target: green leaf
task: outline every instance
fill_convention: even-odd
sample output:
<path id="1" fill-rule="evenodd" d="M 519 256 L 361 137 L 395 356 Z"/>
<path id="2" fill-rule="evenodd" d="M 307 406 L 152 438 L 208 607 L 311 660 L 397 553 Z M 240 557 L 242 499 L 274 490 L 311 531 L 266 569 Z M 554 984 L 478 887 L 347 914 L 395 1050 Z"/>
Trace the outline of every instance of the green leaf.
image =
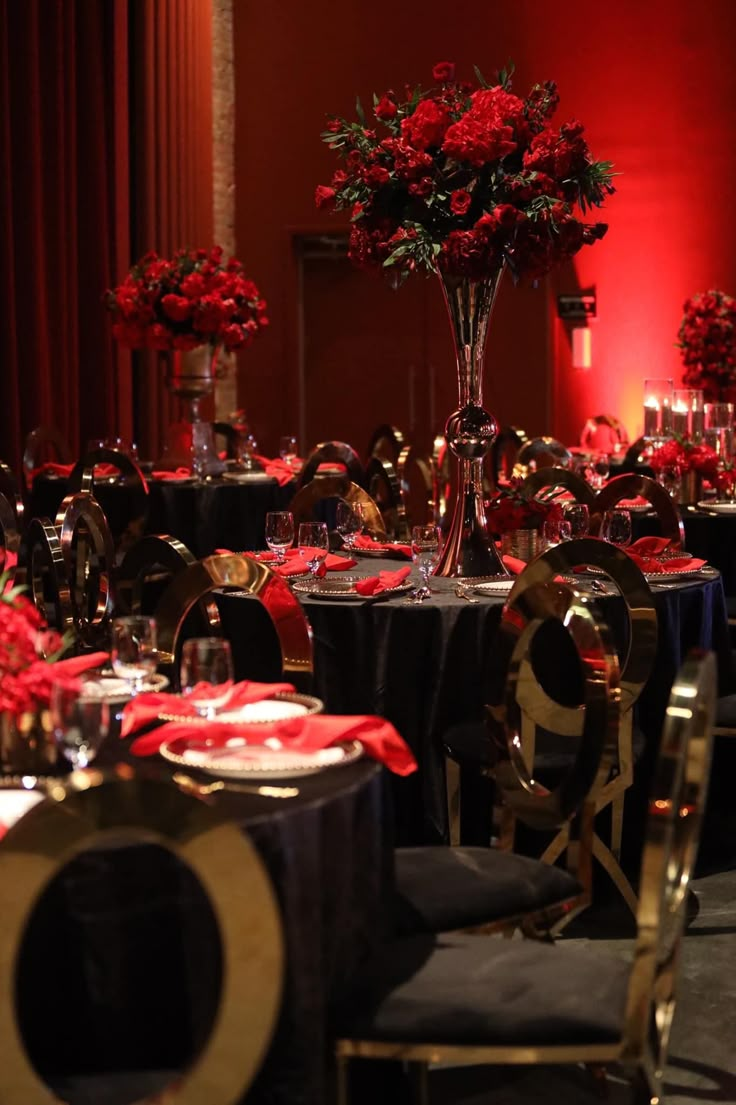
<path id="1" fill-rule="evenodd" d="M 360 121 L 363 126 L 365 125 L 365 116 L 360 97 L 356 97 L 356 113 Z"/>
<path id="2" fill-rule="evenodd" d="M 478 66 L 474 65 L 473 69 L 477 80 L 481 87 L 485 89 L 491 87 L 486 80 L 483 75 Z"/>

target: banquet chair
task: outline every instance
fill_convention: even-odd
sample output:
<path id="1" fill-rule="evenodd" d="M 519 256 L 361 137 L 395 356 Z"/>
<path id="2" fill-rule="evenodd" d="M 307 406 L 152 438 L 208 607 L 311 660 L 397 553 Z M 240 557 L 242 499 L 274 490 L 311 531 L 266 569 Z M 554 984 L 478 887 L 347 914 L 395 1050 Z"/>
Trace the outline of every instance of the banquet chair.
<path id="1" fill-rule="evenodd" d="M 159 598 L 163 588 L 176 575 L 188 566 L 196 562 L 196 556 L 180 541 L 171 535 L 145 535 L 127 550 L 117 570 L 116 609 L 122 615 L 152 615 L 152 608 L 150 598 L 151 592 Z"/>
<path id="2" fill-rule="evenodd" d="M 335 471 L 325 471 L 324 476 L 328 478 L 345 472 L 351 481 L 361 487 L 365 487 L 365 471 L 359 456 L 355 450 L 347 443 L 338 441 L 332 441 L 319 444 L 314 448 L 306 460 L 300 474 L 298 485 L 299 489 L 303 488 L 319 474 L 319 469 L 323 466 L 333 466 Z"/>
<path id="3" fill-rule="evenodd" d="M 0 459 L 0 535 L 2 539 L 2 549 L 0 553 L 0 574 L 7 573 L 8 582 L 12 585 L 18 568 L 18 559 L 24 522 L 24 504 L 18 483 L 12 470 Z"/>
<path id="4" fill-rule="evenodd" d="M 348 476 L 325 476 L 311 481 L 297 491 L 290 504 L 290 508 L 296 528 L 302 522 L 313 521 L 320 504 L 332 499 L 342 499 L 349 503 L 356 503 L 362 505 L 365 521 L 365 529 L 368 534 L 379 539 L 386 537 L 386 530 L 378 505 L 366 491 L 347 477 Z"/>
<path id="5" fill-rule="evenodd" d="M 390 461 L 396 467 L 401 453 L 406 446 L 404 434 L 396 427 L 387 423 L 378 426 L 371 434 L 366 452 L 369 461 L 374 455 Z"/>
<path id="6" fill-rule="evenodd" d="M 541 468 L 529 474 L 522 483 L 519 491 L 526 499 L 555 497 L 555 493 L 563 490 L 572 494 L 573 501 L 584 504 L 593 509 L 596 499 L 595 493 L 588 483 L 578 474 L 570 470 L 553 466 Z"/>
<path id="7" fill-rule="evenodd" d="M 676 999 L 676 986 L 689 882 L 696 856 L 706 797 L 712 740 L 715 669 L 713 654 L 690 654 L 677 675 L 670 695 L 653 785 L 650 792 L 637 915 L 638 936 L 632 961 L 562 940 L 553 947 L 539 941 L 499 941 L 471 935 L 413 937 L 391 943 L 356 981 L 337 1027 L 338 1105 L 347 1105 L 349 1098 L 348 1065 L 351 1058 L 393 1059 L 417 1066 L 421 1105 L 429 1103 L 428 1064 L 622 1064 L 631 1081 L 635 1103 L 662 1103 L 662 1079 Z"/>
<path id="8" fill-rule="evenodd" d="M 684 528 L 681 516 L 677 506 L 663 487 L 648 476 L 631 473 L 625 473 L 610 480 L 597 494 L 594 506 L 591 510 L 590 529 L 591 535 L 598 535 L 605 512 L 614 508 L 618 505 L 639 496 L 651 504 L 657 515 L 663 536 L 668 538 L 679 546 L 684 548 L 685 540 Z"/>
<path id="9" fill-rule="evenodd" d="M 405 445 L 399 456 L 397 464 L 397 473 L 409 530 L 415 525 L 430 524 L 436 520 L 437 506 L 434 496 L 435 492 L 431 457 L 421 454 L 413 445 Z"/>
<path id="10" fill-rule="evenodd" d="M 301 605 L 283 578 L 263 564 L 248 556 L 230 553 L 209 556 L 186 566 L 174 576 L 156 604 L 154 615 L 156 621 L 160 667 L 177 684 L 176 665 L 187 617 L 194 607 L 220 588 L 235 589 L 259 601 L 272 623 L 278 640 L 281 674 L 298 680 L 305 690 L 310 686 L 313 669 L 312 630 Z"/>
<path id="11" fill-rule="evenodd" d="M 494 440 L 489 454 L 491 471 L 492 490 L 499 490 L 500 481 L 507 482 L 512 478 L 520 450 L 529 440 L 524 430 L 513 426 L 504 426 Z"/>
<path id="12" fill-rule="evenodd" d="M 103 646 L 107 642 L 114 603 L 114 584 L 115 556 L 112 535 L 104 512 L 90 491 L 67 494 L 61 504 L 56 519 L 56 523 L 68 586 L 74 632 L 78 642 L 86 646 Z"/>
<path id="13" fill-rule="evenodd" d="M 591 537 L 561 543 L 535 558 L 516 579 L 504 609 L 499 637 L 493 652 L 487 728 L 478 726 L 450 731 L 446 736 L 448 795 L 452 842 L 459 840 L 461 818 L 462 774 L 467 771 L 493 776 L 495 761 L 495 747 L 502 738 L 504 709 L 502 692 L 517 623 L 527 617 L 525 591 L 558 576 L 570 577 L 581 564 L 597 568 L 615 584 L 625 602 L 625 651 L 621 651 L 621 700 L 616 753 L 611 774 L 597 795 L 596 814 L 610 806 L 611 822 L 609 846 L 595 833 L 593 839 L 593 855 L 604 868 L 632 912 L 636 911 L 636 896 L 620 865 L 625 793 L 633 782 L 634 763 L 643 750 L 644 736 L 633 724 L 633 709 L 649 678 L 655 660 L 657 644 L 657 616 L 651 590 L 637 564 L 619 548 Z M 527 762 L 559 770 L 555 752 L 535 759 L 534 730 L 530 724 L 521 733 Z M 563 828 L 546 848 L 542 858 L 552 863 L 567 849 L 567 832 Z M 544 726 L 545 713 L 532 699 L 525 704 L 531 722 Z M 569 712 L 568 725 L 576 726 L 575 710 Z"/>
<path id="14" fill-rule="evenodd" d="M 366 477 L 368 488 L 368 493 L 378 507 L 387 536 L 393 540 L 406 541 L 410 536 L 410 529 L 407 518 L 403 494 L 394 463 L 384 457 L 373 455 L 368 461 L 366 467 Z"/>
<path id="15" fill-rule="evenodd" d="M 27 587 L 30 598 L 48 626 L 62 635 L 73 631 L 73 615 L 69 581 L 58 529 L 49 518 L 31 518 L 25 530 L 20 547 L 16 580 L 21 585 Z"/>
<path id="16" fill-rule="evenodd" d="M 515 474 L 526 474 L 539 468 L 546 467 L 568 467 L 572 460 L 572 454 L 561 442 L 549 436 L 542 436 L 533 438 L 525 442 L 519 450 L 515 467 Z"/>
<path id="17" fill-rule="evenodd" d="M 121 554 L 143 535 L 148 509 L 148 486 L 139 466 L 125 453 L 120 450 L 100 447 L 87 451 L 76 463 L 69 477 L 67 488 L 68 493 L 87 491 L 93 494 L 97 483 L 103 485 L 109 481 L 127 493 L 128 499 L 125 512 L 111 526 L 116 552 Z M 119 476 L 103 477 L 96 476 L 95 470 L 98 465 L 108 465 L 118 470 Z"/>
<path id="18" fill-rule="evenodd" d="M 237 459 L 239 447 L 242 439 L 241 432 L 229 422 L 216 421 L 212 423 L 212 429 L 215 436 L 223 439 L 225 446 L 224 450 L 226 459 Z"/>
<path id="19" fill-rule="evenodd" d="M 3 1041 L 3 1060 L 0 1066 L 0 1102 L 62 1104 L 62 1097 L 41 1080 L 36 1065 L 39 1059 L 36 1030 L 31 1051 L 22 1028 L 29 1005 L 43 1019 L 38 999 L 52 1006 L 63 985 L 55 971 L 28 994 L 29 967 L 24 948 L 43 908 L 36 909 L 40 897 L 80 854 L 124 853 L 130 846 L 155 845 L 174 855 L 195 876 L 220 939 L 222 978 L 209 1034 L 183 1079 L 179 1073 L 165 1088 L 135 1099 L 145 1105 L 165 1100 L 173 1105 L 227 1105 L 242 1099 L 259 1070 L 275 1029 L 283 987 L 285 950 L 280 912 L 267 871 L 249 838 L 212 806 L 179 790 L 166 776 L 120 765 L 107 771 L 79 771 L 48 786 L 44 797 L 10 828 L 0 842 L 0 909 L 3 919 L 3 939 L 0 945 L 0 1037 Z M 78 1091 L 71 1099 L 94 1100 L 86 1091 L 94 1087 L 97 1055 L 91 1042 L 115 1021 L 116 1011 L 93 1005 L 94 984 L 86 977 L 110 966 L 110 956 L 95 946 L 87 926 L 77 926 L 68 954 L 79 954 L 88 970 L 79 970 L 59 1000 L 72 1009 L 72 995 L 84 994 L 82 1006 L 96 1010 L 104 1025 L 85 1025 L 85 1048 L 62 1049 L 65 1063 L 81 1063 L 58 1072 L 66 1076 L 63 1099 L 68 1100 L 69 1084 Z M 117 1100 L 131 1100 L 119 1091 L 135 1077 L 150 1084 L 152 1071 L 127 1069 L 130 1032 L 125 1032 L 125 1052 L 105 1076 L 106 1092 L 118 1087 Z M 119 918 L 120 955 L 135 976 L 135 960 L 155 954 L 155 949 L 125 947 L 125 923 Z M 54 1054 L 58 1036 L 64 1039 L 65 1025 L 56 1023 L 41 1044 L 41 1059 Z M 183 992 L 193 1005 L 195 998 L 184 949 L 178 953 Z M 161 1050 L 154 1050 L 165 1032 L 164 1025 L 151 1043 L 152 1063 Z M 115 884 L 117 912 L 123 911 L 122 888 Z M 109 1032 L 104 1045 L 117 1050 Z"/>
<path id="20" fill-rule="evenodd" d="M 63 464 L 69 464 L 72 460 L 72 454 L 70 446 L 59 430 L 55 427 L 41 426 L 33 430 L 26 436 L 22 461 L 23 475 L 26 489 L 30 491 L 36 474 L 45 462 L 51 460 Z"/>
<path id="21" fill-rule="evenodd" d="M 508 620 L 515 642 L 508 667 L 504 699 L 504 750 L 495 767 L 503 831 L 499 848 L 436 847 L 398 848 L 394 852 L 397 894 L 396 927 L 400 936 L 424 932 L 443 932 L 480 926 L 507 930 L 520 922 L 528 934 L 548 933 L 566 924 L 591 902 L 593 823 L 599 791 L 609 777 L 615 759 L 620 695 L 618 660 L 607 627 L 590 604 L 565 585 L 549 581 L 525 593 L 527 620 Z M 570 748 L 566 771 L 549 790 L 534 779 L 533 767 L 521 757 L 519 739 L 529 693 L 544 693 L 536 680 L 533 649 L 538 635 L 552 622 L 566 632 L 572 648 L 557 650 L 558 679 L 567 687 L 575 686 L 577 740 L 566 723 L 560 731 Z M 541 834 L 564 827 L 577 846 L 567 849 L 567 869 L 512 851 L 516 819 Z M 540 703 L 548 730 L 558 731 L 559 710 L 551 697 Z"/>

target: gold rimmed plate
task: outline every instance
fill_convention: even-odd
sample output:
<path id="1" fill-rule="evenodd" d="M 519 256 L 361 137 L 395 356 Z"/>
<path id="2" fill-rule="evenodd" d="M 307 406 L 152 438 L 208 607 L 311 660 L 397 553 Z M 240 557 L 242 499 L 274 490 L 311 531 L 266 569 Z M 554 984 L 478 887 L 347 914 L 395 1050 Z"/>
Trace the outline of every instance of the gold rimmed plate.
<path id="1" fill-rule="evenodd" d="M 736 501 L 726 500 L 703 500 L 696 503 L 697 508 L 702 511 L 725 515 L 736 515 Z"/>
<path id="2" fill-rule="evenodd" d="M 365 595 L 357 591 L 355 585 L 364 577 L 349 575 L 342 575 L 337 579 L 323 578 L 319 579 L 299 581 L 293 584 L 293 591 L 298 594 L 318 599 L 353 601 L 376 601 L 393 597 L 407 592 L 413 589 L 413 584 L 405 582 L 394 587 L 383 590 L 377 594 Z"/>
<path id="3" fill-rule="evenodd" d="M 246 704 L 236 710 L 219 712 L 214 716 L 217 724 L 248 725 L 272 724 L 276 722 L 323 712 L 324 704 L 322 700 L 314 696 L 293 692 L 282 691 L 262 700 Z M 161 713 L 158 718 L 163 721 L 198 726 L 208 726 L 213 723 L 209 717 L 194 717 L 169 713 Z"/>
<path id="4" fill-rule="evenodd" d="M 224 742 L 216 742 L 205 737 L 179 737 L 162 745 L 160 751 L 162 756 L 170 762 L 224 779 L 245 779 L 291 778 L 315 774 L 324 770 L 353 763 L 363 755 L 363 747 L 359 741 L 347 741 L 314 751 L 298 751 L 281 746 L 279 738 L 269 738 L 262 744 L 249 744 L 246 738 L 235 735 Z"/>

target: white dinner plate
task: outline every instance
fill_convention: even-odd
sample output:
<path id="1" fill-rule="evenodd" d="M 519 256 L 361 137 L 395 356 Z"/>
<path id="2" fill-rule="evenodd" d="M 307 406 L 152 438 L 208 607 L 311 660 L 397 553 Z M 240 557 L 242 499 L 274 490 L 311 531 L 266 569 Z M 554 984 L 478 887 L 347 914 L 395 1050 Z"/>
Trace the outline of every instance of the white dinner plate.
<path id="1" fill-rule="evenodd" d="M 736 502 L 731 501 L 705 500 L 699 501 L 696 505 L 699 510 L 727 515 L 736 515 Z"/>
<path id="2" fill-rule="evenodd" d="M 495 580 L 491 580 L 475 584 L 471 588 L 474 593 L 487 596 L 495 596 L 503 594 L 508 594 L 513 587 L 516 581 L 516 577 Z M 464 586 L 468 586 L 461 580 Z"/>
<path id="3" fill-rule="evenodd" d="M 290 778 L 314 774 L 331 767 L 344 766 L 360 758 L 364 749 L 359 741 L 349 741 L 313 752 L 300 752 L 280 747 L 277 738 L 270 738 L 266 744 L 248 744 L 245 738 L 234 736 L 226 744 L 216 747 L 207 747 L 207 740 L 195 737 L 180 737 L 161 745 L 160 752 L 164 758 L 178 765 L 196 769 L 221 778 L 244 779 Z"/>
<path id="4" fill-rule="evenodd" d="M 215 716 L 215 722 L 235 725 L 242 724 L 267 724 L 295 717 L 299 717 L 323 712 L 324 704 L 322 700 L 314 696 L 293 692 L 278 692 L 271 697 L 244 705 L 236 710 L 219 712 Z M 213 721 L 208 717 L 194 717 L 169 713 L 163 713 L 159 715 L 160 720 L 196 726 L 209 726 Z"/>

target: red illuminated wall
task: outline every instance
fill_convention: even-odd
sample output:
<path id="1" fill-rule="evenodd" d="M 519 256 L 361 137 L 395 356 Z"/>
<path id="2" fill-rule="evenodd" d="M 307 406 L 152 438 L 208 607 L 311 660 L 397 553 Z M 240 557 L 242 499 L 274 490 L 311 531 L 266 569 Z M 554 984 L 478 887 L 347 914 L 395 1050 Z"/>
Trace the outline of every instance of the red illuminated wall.
<path id="1" fill-rule="evenodd" d="M 593 155 L 612 159 L 622 176 L 603 216 L 611 224 L 608 236 L 548 283 L 547 303 L 529 300 L 529 326 L 517 307 L 496 319 L 487 404 L 506 421 L 515 421 L 533 433 L 546 429 L 573 442 L 588 414 L 606 411 L 620 416 L 632 434 L 639 432 L 643 376 L 680 375 L 679 355 L 674 346 L 683 300 L 692 292 L 714 286 L 736 293 L 734 204 L 736 70 L 731 57 L 736 25 L 736 6 L 729 0 L 711 0 L 698 6 L 679 0 L 623 0 L 575 19 L 558 6 L 530 0 L 504 4 L 475 0 L 449 12 L 447 3 L 392 4 L 389 18 L 364 3 L 290 0 L 268 5 L 241 0 L 234 5 L 236 86 L 236 232 L 239 251 L 270 301 L 273 329 L 240 359 L 241 396 L 267 445 L 285 426 L 297 426 L 297 305 L 290 231 L 336 227 L 337 219 L 313 210 L 314 185 L 329 180 L 335 158 L 318 140 L 327 113 L 352 114 L 356 92 L 367 102 L 372 91 L 429 79 L 434 60 L 456 60 L 460 74 L 471 78 L 474 61 L 486 74 L 512 57 L 517 65 L 516 89 L 523 92 L 538 79 L 556 78 L 562 95 L 558 121 L 576 115 L 585 123 Z M 593 324 L 593 369 L 572 369 L 567 331 L 553 316 L 556 292 L 597 288 L 598 317 Z M 430 297 L 422 348 L 451 375 L 450 350 L 438 297 Z M 345 391 L 325 397 L 339 425 L 341 404 L 355 404 L 354 382 L 346 365 Z M 319 346 L 329 355 L 330 298 L 324 296 Z M 369 381 L 390 396 L 392 380 L 373 365 Z M 500 385 L 495 376 L 499 365 L 509 366 Z M 361 350 L 371 337 L 361 331 Z"/>

